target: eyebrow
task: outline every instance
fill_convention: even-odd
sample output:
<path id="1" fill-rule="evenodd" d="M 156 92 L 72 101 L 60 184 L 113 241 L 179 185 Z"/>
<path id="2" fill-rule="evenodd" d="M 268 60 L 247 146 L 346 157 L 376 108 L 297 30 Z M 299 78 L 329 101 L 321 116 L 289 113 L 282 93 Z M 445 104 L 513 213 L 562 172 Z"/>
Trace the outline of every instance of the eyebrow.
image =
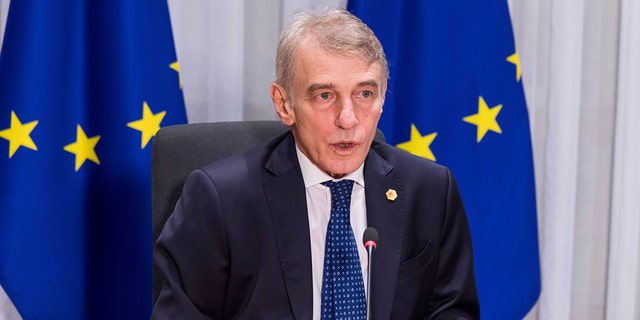
<path id="1" fill-rule="evenodd" d="M 314 83 L 309 86 L 306 91 L 307 93 L 307 95 L 312 95 L 315 91 L 325 89 L 332 89 L 334 86 L 331 84 L 322 84 Z"/>
<path id="2" fill-rule="evenodd" d="M 365 81 L 358 83 L 357 87 L 369 86 L 373 87 L 376 91 L 379 87 L 379 85 L 377 81 L 373 80 L 368 80 L 370 81 Z"/>

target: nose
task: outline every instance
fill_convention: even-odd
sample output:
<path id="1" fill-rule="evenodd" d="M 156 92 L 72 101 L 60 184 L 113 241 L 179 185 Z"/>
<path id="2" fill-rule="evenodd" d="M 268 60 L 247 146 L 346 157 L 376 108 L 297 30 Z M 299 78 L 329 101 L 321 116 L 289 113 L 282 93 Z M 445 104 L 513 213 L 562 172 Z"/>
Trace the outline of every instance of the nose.
<path id="1" fill-rule="evenodd" d="M 340 107 L 337 119 L 336 120 L 336 125 L 340 128 L 345 129 L 349 129 L 354 127 L 358 122 L 356 115 L 353 101 L 350 99 L 344 99 Z"/>

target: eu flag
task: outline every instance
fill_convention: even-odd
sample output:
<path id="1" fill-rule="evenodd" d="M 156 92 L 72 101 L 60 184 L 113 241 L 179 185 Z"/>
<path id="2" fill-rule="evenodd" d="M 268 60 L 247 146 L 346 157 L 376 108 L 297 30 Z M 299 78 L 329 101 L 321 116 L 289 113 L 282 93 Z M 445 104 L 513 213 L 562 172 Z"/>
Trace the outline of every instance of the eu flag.
<path id="1" fill-rule="evenodd" d="M 476 276 L 482 316 L 486 319 L 520 319 L 532 308 L 540 292 L 540 280 L 533 162 L 528 117 L 521 80 L 520 64 L 514 41 L 506 0 L 462 0 L 458 1 L 420 0 L 387 1 L 383 0 L 351 0 L 348 8 L 371 27 L 380 39 L 386 51 L 390 65 L 389 91 L 380 123 L 380 128 L 389 142 L 401 148 L 450 167 L 456 176 L 468 216 L 473 239 Z"/>
<path id="2" fill-rule="evenodd" d="M 103 1 L 81 0 L 54 1 L 48 0 L 11 1 L 0 63 L 0 283 L 24 319 L 141 319 L 149 317 L 151 309 L 151 139 L 161 126 L 187 122 L 186 118 L 166 1 L 150 0 L 115 0 Z"/>

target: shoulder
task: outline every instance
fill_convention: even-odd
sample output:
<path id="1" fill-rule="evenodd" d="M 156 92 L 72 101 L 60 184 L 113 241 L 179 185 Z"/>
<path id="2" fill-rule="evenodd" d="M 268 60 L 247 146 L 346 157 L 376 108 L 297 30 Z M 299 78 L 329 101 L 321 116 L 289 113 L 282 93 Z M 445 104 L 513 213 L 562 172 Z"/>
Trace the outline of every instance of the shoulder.
<path id="1" fill-rule="evenodd" d="M 451 174 L 449 169 L 445 166 L 428 159 L 414 155 L 410 153 L 383 142 L 374 141 L 371 148 L 372 152 L 378 156 L 386 162 L 390 169 L 390 175 L 404 177 L 402 178 L 416 176 L 421 177 L 425 176 L 434 179 L 432 178 L 448 179 Z"/>
<path id="2" fill-rule="evenodd" d="M 233 154 L 205 165 L 196 170 L 197 171 L 204 174 L 217 182 L 216 184 L 228 184 L 245 183 L 250 180 L 255 179 L 261 179 L 266 167 L 274 153 L 282 152 L 278 150 L 286 150 L 294 147 L 292 135 L 288 132 L 277 136 L 268 142 L 257 146 L 241 153 Z"/>

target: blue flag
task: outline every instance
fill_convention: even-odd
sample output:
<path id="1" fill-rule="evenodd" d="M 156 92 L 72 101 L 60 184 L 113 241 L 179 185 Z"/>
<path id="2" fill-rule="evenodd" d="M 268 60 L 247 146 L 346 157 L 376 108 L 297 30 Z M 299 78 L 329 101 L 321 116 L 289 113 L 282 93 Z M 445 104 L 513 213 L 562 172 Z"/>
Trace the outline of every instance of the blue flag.
<path id="1" fill-rule="evenodd" d="M 186 122 L 186 118 L 166 1 L 148 0 L 70 1 L 21 0 L 11 2 L 0 62 L 0 283 L 24 319 L 144 319 L 150 316 L 152 299 L 151 286 L 151 139 L 160 127 Z"/>
<path id="2" fill-rule="evenodd" d="M 379 126 L 390 143 L 411 152 L 450 167 L 457 179 L 468 216 L 473 240 L 476 276 L 482 317 L 486 319 L 520 319 L 532 308 L 540 292 L 540 279 L 533 161 L 528 117 L 521 80 L 520 64 L 514 41 L 506 0 L 464 0 L 460 1 L 416 0 L 389 1 L 381 0 L 351 0 L 348 8 L 371 27 L 383 43 L 390 65 L 390 80 L 382 117 Z"/>

